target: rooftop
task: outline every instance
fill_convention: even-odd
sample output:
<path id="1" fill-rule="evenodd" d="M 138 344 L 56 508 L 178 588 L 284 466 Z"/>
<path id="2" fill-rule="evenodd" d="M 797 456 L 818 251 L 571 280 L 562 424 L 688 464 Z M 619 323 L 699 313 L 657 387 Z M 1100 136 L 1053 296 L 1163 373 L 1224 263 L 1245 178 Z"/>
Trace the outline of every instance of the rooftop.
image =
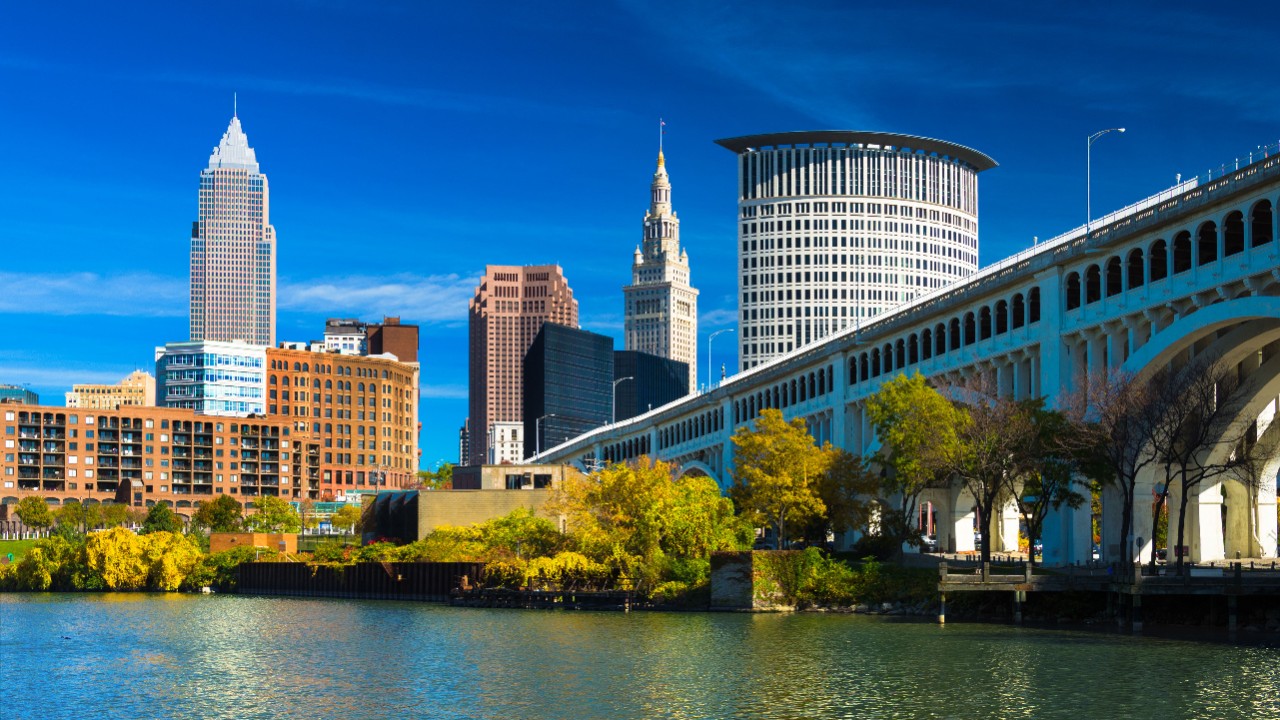
<path id="1" fill-rule="evenodd" d="M 985 154 L 967 147 L 946 141 L 917 136 L 883 132 L 836 130 L 811 130 L 751 135 L 717 140 L 716 143 L 738 154 L 762 149 L 800 146 L 823 147 L 867 146 L 881 149 L 923 153 L 955 159 L 972 167 L 977 171 L 990 169 L 998 165 L 995 160 Z"/>

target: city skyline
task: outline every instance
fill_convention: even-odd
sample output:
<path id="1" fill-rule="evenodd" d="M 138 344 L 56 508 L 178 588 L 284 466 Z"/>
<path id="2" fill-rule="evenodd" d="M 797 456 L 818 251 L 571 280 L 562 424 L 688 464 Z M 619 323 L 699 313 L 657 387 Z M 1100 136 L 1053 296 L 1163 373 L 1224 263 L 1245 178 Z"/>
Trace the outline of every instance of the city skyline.
<path id="1" fill-rule="evenodd" d="M 186 241 L 193 209 L 192 178 L 240 92 L 240 113 L 270 164 L 275 200 L 272 222 L 281 229 L 279 340 L 309 340 L 324 317 L 397 315 L 423 325 L 423 461 L 452 460 L 466 407 L 466 303 L 485 264 L 561 264 L 582 306 L 582 327 L 622 338 L 621 298 L 656 144 L 657 116 L 667 117 L 666 158 L 681 183 L 682 238 L 695 260 L 701 298 L 700 351 L 709 332 L 735 326 L 735 159 L 713 140 L 744 134 L 830 127 L 920 134 L 950 140 L 989 154 L 1002 165 L 981 178 L 980 267 L 1084 223 L 1084 137 L 1108 126 L 1130 130 L 1093 148 L 1093 205 L 1096 217 L 1247 153 L 1280 135 L 1280 98 L 1267 76 L 1269 45 L 1259 3 L 1209 11 L 1175 7 L 1153 13 L 1098 5 L 1029 13 L 1011 5 L 977 14 L 939 4 L 925 11 L 934 21 L 917 25 L 890 11 L 803 3 L 772 25 L 769 45 L 741 42 L 773 16 L 762 6 L 743 6 L 731 17 L 698 4 L 651 13 L 632 3 L 539 15 L 520 7 L 474 16 L 462 7 L 429 14 L 404 4 L 368 8 L 340 5 L 235 7 L 241 22 L 256 28 L 221 53 L 188 53 L 189 26 L 218 22 L 222 11 L 85 8 L 75 26 L 39 7 L 11 8 L 0 65 L 11 102 L 0 123 L 11 165 L 24 170 L 0 180 L 0 237 L 7 250 L 0 281 L 16 290 L 0 301 L 0 313 L 41 330 L 0 346 L 0 382 L 25 383 L 51 399 L 78 382 L 114 382 L 134 368 L 147 368 L 153 346 L 186 338 Z M 712 366 L 736 367 L 732 341 L 716 345 Z M 428 27 L 440 35 L 434 49 L 418 48 L 416 33 Z M 329 59 L 315 38 L 343 40 L 345 50 Z M 273 47 L 235 57 L 268 35 L 282 35 Z M 482 34 L 504 54 L 471 47 Z M 905 27 L 878 37 L 865 27 Z M 44 28 L 59 30 L 54 41 L 40 40 Z M 849 33 L 865 46 L 849 49 Z"/>

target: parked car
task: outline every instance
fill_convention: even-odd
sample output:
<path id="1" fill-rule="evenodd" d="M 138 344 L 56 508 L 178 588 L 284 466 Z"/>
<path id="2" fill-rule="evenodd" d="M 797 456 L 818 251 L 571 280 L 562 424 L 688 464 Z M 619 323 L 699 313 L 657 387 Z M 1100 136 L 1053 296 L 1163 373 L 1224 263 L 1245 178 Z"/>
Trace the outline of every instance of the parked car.
<path id="1" fill-rule="evenodd" d="M 934 553 L 938 552 L 938 543 L 936 535 L 930 535 L 926 534 L 921 536 L 921 551 L 927 553 Z"/>
<path id="2" fill-rule="evenodd" d="M 1032 555 L 1036 557 L 1043 557 L 1043 543 L 1041 539 L 1037 539 L 1033 541 L 1031 547 L 1032 551 Z"/>

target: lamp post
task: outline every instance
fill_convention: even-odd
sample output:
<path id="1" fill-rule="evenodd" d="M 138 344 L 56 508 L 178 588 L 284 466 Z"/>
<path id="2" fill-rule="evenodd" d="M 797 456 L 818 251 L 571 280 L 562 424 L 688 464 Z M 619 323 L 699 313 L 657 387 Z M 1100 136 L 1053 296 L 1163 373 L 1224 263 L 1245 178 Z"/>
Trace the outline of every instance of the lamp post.
<path id="1" fill-rule="evenodd" d="M 725 333 L 735 332 L 735 328 L 729 328 L 716 331 L 710 334 L 708 338 L 708 377 L 707 390 L 710 391 L 712 386 L 712 369 L 713 365 L 711 351 L 712 353 L 712 342 L 716 336 Z"/>
<path id="2" fill-rule="evenodd" d="M 556 417 L 558 416 L 553 413 L 539 417 L 535 421 L 535 459 L 540 455 L 540 440 L 542 434 L 540 428 L 542 421 L 547 418 Z"/>
<path id="3" fill-rule="evenodd" d="M 1086 180 L 1087 190 L 1087 206 L 1085 232 L 1085 236 L 1087 240 L 1090 229 L 1091 221 L 1091 150 L 1092 146 L 1100 137 L 1111 132 L 1125 133 L 1125 128 L 1111 128 L 1096 132 L 1087 138 L 1087 176 Z"/>
<path id="4" fill-rule="evenodd" d="M 620 378 L 613 381 L 613 391 L 611 397 L 611 423 L 616 423 L 616 387 L 622 382 L 630 380 L 634 380 L 634 376 L 625 376 L 627 377 Z"/>

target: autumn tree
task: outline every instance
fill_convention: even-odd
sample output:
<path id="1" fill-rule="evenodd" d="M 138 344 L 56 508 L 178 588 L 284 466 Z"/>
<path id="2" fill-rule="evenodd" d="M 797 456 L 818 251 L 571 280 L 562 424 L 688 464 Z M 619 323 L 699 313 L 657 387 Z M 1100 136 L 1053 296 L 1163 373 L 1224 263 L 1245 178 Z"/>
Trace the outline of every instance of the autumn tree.
<path id="1" fill-rule="evenodd" d="M 360 506 L 351 504 L 345 504 L 334 512 L 330 519 L 331 526 L 335 529 L 344 528 L 343 532 L 354 534 L 357 530 L 357 526 L 360 522 L 362 514 L 362 510 Z"/>
<path id="2" fill-rule="evenodd" d="M 735 459 L 734 483 L 729 493 L 740 513 L 757 526 L 768 524 L 774 527 L 779 549 L 786 547 L 788 522 L 800 527 L 814 518 L 823 516 L 826 508 L 818 492 L 818 481 L 828 469 L 832 456 L 830 449 L 817 447 L 802 418 L 794 418 L 787 423 L 779 410 L 770 408 L 761 412 L 753 427 L 740 426 L 733 436 Z"/>
<path id="3" fill-rule="evenodd" d="M 648 587 L 662 578 L 674 562 L 696 561 L 694 574 L 705 574 L 709 567 L 707 560 L 712 551 L 738 549 L 749 543 L 749 529 L 735 516 L 732 503 L 722 495 L 714 481 L 704 476 L 686 476 L 676 479 L 670 464 L 642 457 L 633 463 L 610 465 L 587 476 L 569 476 L 555 490 L 547 508 L 550 513 L 563 516 L 574 546 L 585 556 L 608 567 L 638 587 Z"/>
<path id="4" fill-rule="evenodd" d="M 264 495 L 256 498 L 253 504 L 255 512 L 244 520 L 247 528 L 255 532 L 295 534 L 301 532 L 302 522 L 298 513 L 290 503 L 276 496 Z"/>
<path id="5" fill-rule="evenodd" d="M 314 502 L 308 498 L 301 498 L 297 504 L 297 511 L 301 521 L 301 526 L 306 529 L 315 530 L 319 525 L 320 519 L 315 510 Z"/>
<path id="6" fill-rule="evenodd" d="M 866 402 L 866 413 L 882 446 L 875 459 L 886 471 L 883 483 L 884 496 L 890 499 L 882 509 L 880 521 L 883 534 L 901 542 L 919 542 L 916 524 L 918 498 L 926 488 L 945 486 L 951 459 L 956 457 L 959 445 L 958 432 L 965 419 L 964 414 L 930 385 L 921 374 L 908 375 L 901 374 L 883 384 Z M 887 504 L 894 499 L 897 507 Z"/>
<path id="7" fill-rule="evenodd" d="M 15 507 L 15 513 L 24 525 L 36 529 L 44 529 L 52 526 L 55 520 L 54 515 L 43 498 L 36 496 L 29 496 L 20 500 Z"/>
<path id="8" fill-rule="evenodd" d="M 234 532 L 241 529 L 243 510 L 239 502 L 227 495 L 219 495 L 213 499 L 201 501 L 192 517 L 192 524 L 196 526 L 206 528 L 211 532 Z"/>

